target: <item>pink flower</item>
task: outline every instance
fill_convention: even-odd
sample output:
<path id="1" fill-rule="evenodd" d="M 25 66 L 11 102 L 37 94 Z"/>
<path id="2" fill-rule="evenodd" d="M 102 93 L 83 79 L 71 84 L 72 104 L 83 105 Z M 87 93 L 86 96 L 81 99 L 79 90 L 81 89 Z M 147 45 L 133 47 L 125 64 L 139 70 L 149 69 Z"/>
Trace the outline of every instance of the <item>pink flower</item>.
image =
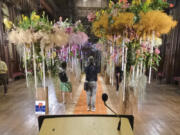
<path id="1" fill-rule="evenodd" d="M 154 54 L 158 54 L 156 55 L 160 54 L 160 51 L 157 47 L 154 52 L 156 53 Z"/>
<path id="2" fill-rule="evenodd" d="M 119 34 L 118 36 L 114 36 L 114 40 L 118 40 L 121 36 Z"/>
<path id="3" fill-rule="evenodd" d="M 90 22 L 94 21 L 96 17 L 95 13 L 92 13 L 92 12 L 88 14 L 87 18 L 89 22 Z"/>
<path id="4" fill-rule="evenodd" d="M 97 48 L 95 49 L 101 50 L 103 45 L 104 44 L 98 43 L 97 43 L 95 47 Z"/>
<path id="5" fill-rule="evenodd" d="M 169 6 L 171 8 L 175 7 L 173 6 L 175 5 L 171 3 Z"/>
<path id="6" fill-rule="evenodd" d="M 146 48 L 146 45 L 144 41 L 141 45 L 142 48 Z"/>
<path id="7" fill-rule="evenodd" d="M 126 2 L 128 1 L 124 1 L 124 5 L 123 3 L 122 8 L 127 9 L 129 7 L 129 3 Z"/>
<path id="8" fill-rule="evenodd" d="M 68 27 L 70 28 L 66 28 L 66 33 L 71 34 L 73 31 L 72 27 Z"/>
<path id="9" fill-rule="evenodd" d="M 129 38 L 125 38 L 124 42 L 125 40 L 125 43 L 129 43 L 130 41 L 130 39 Z"/>
<path id="10" fill-rule="evenodd" d="M 79 36 L 79 40 L 81 45 L 85 44 L 88 40 L 89 38 L 87 34 L 83 32 L 77 32 L 78 36 Z"/>
<path id="11" fill-rule="evenodd" d="M 119 0 L 120 3 L 127 3 L 129 1 L 127 0 Z"/>

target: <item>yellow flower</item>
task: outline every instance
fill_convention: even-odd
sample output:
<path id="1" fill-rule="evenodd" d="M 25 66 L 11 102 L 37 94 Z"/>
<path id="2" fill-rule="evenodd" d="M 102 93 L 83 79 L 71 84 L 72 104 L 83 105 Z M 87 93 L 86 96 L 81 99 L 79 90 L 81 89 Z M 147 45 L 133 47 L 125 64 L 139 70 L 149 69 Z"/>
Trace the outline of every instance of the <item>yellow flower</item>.
<path id="1" fill-rule="evenodd" d="M 23 18 L 23 21 L 27 21 L 28 19 L 27 15 L 26 17 L 25 15 Z"/>
<path id="2" fill-rule="evenodd" d="M 105 13 L 104 14 L 100 16 L 99 20 L 98 20 L 94 22 L 93 21 L 92 30 L 97 37 L 101 37 L 103 34 L 103 33 L 107 32 L 109 28 L 108 25 L 108 15 L 109 14 Z"/>
<path id="3" fill-rule="evenodd" d="M 146 4 L 148 5 L 152 3 L 152 0 L 146 0 Z"/>
<path id="4" fill-rule="evenodd" d="M 6 18 L 3 19 L 5 20 L 3 20 L 5 25 L 7 29 L 11 29 L 13 24 L 13 23 Z"/>
<path id="5" fill-rule="evenodd" d="M 36 19 L 39 20 L 40 18 L 40 16 L 38 15 L 36 15 Z"/>
<path id="6" fill-rule="evenodd" d="M 38 21 L 40 18 L 40 16 L 35 13 L 37 12 L 33 12 L 31 16 L 31 20 L 34 21 Z"/>
<path id="7" fill-rule="evenodd" d="M 109 4 L 109 8 L 113 8 L 111 7 L 115 4 L 110 0 Z"/>
<path id="8" fill-rule="evenodd" d="M 102 10 L 102 14 L 104 14 L 104 12 L 106 11 Z"/>
<path id="9" fill-rule="evenodd" d="M 56 52 L 53 52 L 52 55 L 54 59 L 56 56 Z"/>
<path id="10" fill-rule="evenodd" d="M 124 30 L 128 27 L 132 28 L 131 27 L 133 26 L 134 22 L 134 14 L 130 12 L 122 12 L 124 13 L 119 13 L 118 16 L 113 17 L 114 22 L 111 26 L 111 27 L 113 30 L 114 31 L 117 33 L 123 33 Z"/>
<path id="11" fill-rule="evenodd" d="M 22 24 L 22 21 L 20 19 L 19 24 Z"/>
<path id="12" fill-rule="evenodd" d="M 33 15 L 32 18 L 33 21 L 38 21 L 40 18 L 41 17 L 37 15 Z"/>
<path id="13" fill-rule="evenodd" d="M 141 0 L 133 0 L 132 3 L 134 5 L 140 5 L 141 4 Z"/>
<path id="14" fill-rule="evenodd" d="M 167 14 L 161 11 L 157 10 L 152 10 L 154 11 L 150 11 L 146 13 L 140 13 L 140 18 L 141 18 L 138 24 L 134 26 L 136 27 L 135 28 L 139 33 L 143 34 L 145 33 L 147 35 L 151 35 L 151 34 L 153 31 L 160 34 L 166 34 L 173 28 L 177 25 L 177 21 L 174 21 L 172 17 L 167 15 Z"/>
<path id="15" fill-rule="evenodd" d="M 99 12 L 96 12 L 96 17 L 100 16 L 99 15 Z"/>

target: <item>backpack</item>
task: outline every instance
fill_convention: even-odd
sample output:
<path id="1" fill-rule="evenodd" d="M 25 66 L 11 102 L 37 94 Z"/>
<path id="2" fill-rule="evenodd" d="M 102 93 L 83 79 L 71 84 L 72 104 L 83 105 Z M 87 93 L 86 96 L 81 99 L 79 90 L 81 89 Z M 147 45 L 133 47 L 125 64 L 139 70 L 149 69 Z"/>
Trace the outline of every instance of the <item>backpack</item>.
<path id="1" fill-rule="evenodd" d="M 61 82 L 67 82 L 68 80 L 66 73 L 63 71 L 64 72 L 59 73 L 59 77 Z"/>

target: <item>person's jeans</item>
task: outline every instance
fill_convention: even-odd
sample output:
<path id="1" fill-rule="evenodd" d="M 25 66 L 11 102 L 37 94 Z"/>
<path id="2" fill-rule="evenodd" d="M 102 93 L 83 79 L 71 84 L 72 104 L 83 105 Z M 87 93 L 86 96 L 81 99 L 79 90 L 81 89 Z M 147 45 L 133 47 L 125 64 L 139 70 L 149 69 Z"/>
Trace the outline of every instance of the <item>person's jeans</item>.
<path id="1" fill-rule="evenodd" d="M 120 77 L 116 76 L 116 91 L 120 90 L 119 89 L 119 78 Z"/>
<path id="2" fill-rule="evenodd" d="M 119 91 L 119 86 L 122 81 L 123 77 L 122 75 L 120 76 L 116 75 L 115 78 L 116 76 L 116 91 Z"/>
<path id="3" fill-rule="evenodd" d="M 8 78 L 7 74 L 0 74 L 0 84 L 1 82 L 4 86 L 4 92 L 6 95 L 7 91 L 7 88 Z"/>
<path id="4" fill-rule="evenodd" d="M 97 86 L 96 81 L 91 81 L 93 82 L 89 82 L 88 85 L 89 88 L 88 89 L 86 92 L 87 96 L 87 103 L 88 107 L 95 108 L 96 98 L 96 90 Z"/>

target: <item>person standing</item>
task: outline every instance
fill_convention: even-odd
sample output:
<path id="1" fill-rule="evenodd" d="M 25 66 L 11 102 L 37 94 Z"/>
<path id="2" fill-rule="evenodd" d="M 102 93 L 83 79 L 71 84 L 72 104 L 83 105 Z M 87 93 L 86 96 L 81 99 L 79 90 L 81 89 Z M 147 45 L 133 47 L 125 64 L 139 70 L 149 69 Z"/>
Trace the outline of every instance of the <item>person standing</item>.
<path id="1" fill-rule="evenodd" d="M 65 93 L 68 92 L 70 93 L 70 97 L 72 101 L 72 86 L 70 82 L 69 83 L 68 78 L 66 73 L 66 69 L 67 65 L 66 62 L 62 62 L 59 75 L 60 81 L 60 89 L 62 92 L 63 105 L 65 102 Z"/>
<path id="2" fill-rule="evenodd" d="M 8 75 L 7 74 L 8 70 L 7 66 L 5 62 L 1 60 L 1 56 L 0 59 L 0 81 L 4 86 L 4 93 L 6 96 L 7 92 L 7 87 L 8 79 Z"/>
<path id="3" fill-rule="evenodd" d="M 89 110 L 94 111 L 96 110 L 95 105 L 96 101 L 96 97 L 97 81 L 97 77 L 98 71 L 96 66 L 94 62 L 94 59 L 91 55 L 88 60 L 89 62 L 88 66 L 85 68 L 86 80 L 88 83 L 88 89 L 86 90 L 87 98 L 87 103 L 88 109 L 86 110 L 91 111 Z"/>
<path id="4" fill-rule="evenodd" d="M 119 83 L 121 83 L 123 79 L 123 72 L 120 66 L 118 65 L 116 65 L 115 70 L 116 84 L 116 90 L 118 93 L 119 89 Z"/>

